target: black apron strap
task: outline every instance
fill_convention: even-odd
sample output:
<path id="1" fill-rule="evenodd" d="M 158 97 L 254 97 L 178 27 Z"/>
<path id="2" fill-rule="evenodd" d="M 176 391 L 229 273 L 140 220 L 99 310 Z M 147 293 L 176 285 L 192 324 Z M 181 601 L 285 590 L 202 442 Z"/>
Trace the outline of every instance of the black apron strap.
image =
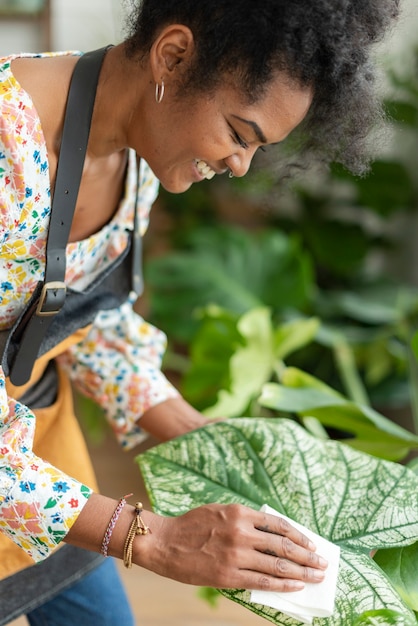
<path id="1" fill-rule="evenodd" d="M 14 331 L 14 340 L 19 346 L 11 367 L 9 375 L 12 383 L 17 386 L 25 384 L 29 379 L 43 339 L 55 316 L 64 305 L 66 294 L 65 276 L 66 264 L 66 248 L 76 203 L 83 168 L 99 74 L 105 54 L 110 46 L 82 55 L 76 64 L 72 78 L 67 103 L 52 206 L 46 250 L 46 261 L 44 281 L 38 285 L 31 305 Z"/>

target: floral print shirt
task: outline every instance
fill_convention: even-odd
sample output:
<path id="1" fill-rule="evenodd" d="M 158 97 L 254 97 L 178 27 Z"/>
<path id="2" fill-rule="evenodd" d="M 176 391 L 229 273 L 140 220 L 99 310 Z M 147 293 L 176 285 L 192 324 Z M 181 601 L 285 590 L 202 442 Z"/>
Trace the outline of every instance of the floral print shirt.
<path id="1" fill-rule="evenodd" d="M 32 101 L 13 76 L 11 64 L 16 55 L 0 59 L 0 330 L 10 328 L 44 274 L 44 258 L 51 202 L 47 151 L 40 121 Z M 164 334 L 144 321 L 133 309 L 133 296 L 118 309 L 99 313 L 86 338 L 59 357 L 61 366 L 65 368 L 77 388 L 97 402 L 104 410 L 121 444 L 129 449 L 144 437 L 136 421 L 150 407 L 179 394 L 161 373 L 160 367 L 166 339 Z M 36 561 L 43 559 L 65 536 L 89 497 L 91 490 L 34 455 L 32 448 L 36 418 L 29 408 L 7 395 L 4 376 L 0 367 L 0 529 L 19 545 Z M 158 191 L 158 182 L 145 162 L 141 161 L 138 197 L 135 191 L 138 185 L 136 155 L 130 150 L 124 198 L 112 220 L 97 233 L 82 241 L 67 244 L 66 283 L 75 289 L 84 289 L 106 265 L 111 263 L 127 245 L 127 228 L 132 228 L 136 198 L 142 232 L 146 229 L 149 211 Z M 68 52 L 55 54 L 80 54 Z"/>

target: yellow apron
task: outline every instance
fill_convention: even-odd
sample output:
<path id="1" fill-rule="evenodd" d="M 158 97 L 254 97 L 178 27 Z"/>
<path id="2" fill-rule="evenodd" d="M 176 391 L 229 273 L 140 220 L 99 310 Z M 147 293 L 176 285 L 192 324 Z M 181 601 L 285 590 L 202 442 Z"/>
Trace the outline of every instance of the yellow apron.
<path id="1" fill-rule="evenodd" d="M 97 483 L 85 441 L 77 419 L 74 414 L 72 391 L 70 382 L 65 374 L 58 367 L 58 394 L 56 400 L 52 406 L 33 410 L 36 417 L 36 423 L 34 443 L 33 447 L 35 454 L 72 477 L 98 491 Z M 7 378 L 6 387 L 9 396 L 18 399 L 34 384 L 40 379 L 48 363 L 71 346 L 82 340 L 89 330 L 88 327 L 78 331 L 36 361 L 30 381 L 21 387 L 15 387 Z M 20 548 L 5 535 L 0 532 L 0 579 L 7 577 L 33 564 L 33 560 Z"/>

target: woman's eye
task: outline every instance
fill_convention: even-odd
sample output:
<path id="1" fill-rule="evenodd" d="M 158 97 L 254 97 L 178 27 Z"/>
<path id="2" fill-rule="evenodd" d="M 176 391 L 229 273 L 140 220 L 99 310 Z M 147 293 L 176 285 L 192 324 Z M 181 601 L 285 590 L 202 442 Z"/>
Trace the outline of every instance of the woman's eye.
<path id="1" fill-rule="evenodd" d="M 233 131 L 233 135 L 234 139 L 242 148 L 247 149 L 248 149 L 248 145 L 240 136 L 234 129 Z"/>

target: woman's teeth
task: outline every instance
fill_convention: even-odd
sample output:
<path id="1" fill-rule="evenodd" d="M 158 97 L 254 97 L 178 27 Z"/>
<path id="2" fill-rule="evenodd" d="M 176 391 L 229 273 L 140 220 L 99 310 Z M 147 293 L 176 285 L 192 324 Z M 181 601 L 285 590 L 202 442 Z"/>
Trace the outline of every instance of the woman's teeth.
<path id="1" fill-rule="evenodd" d="M 210 168 L 210 166 L 205 162 L 201 160 L 197 162 L 197 168 L 200 174 L 207 179 L 211 179 L 215 176 L 216 172 Z"/>

